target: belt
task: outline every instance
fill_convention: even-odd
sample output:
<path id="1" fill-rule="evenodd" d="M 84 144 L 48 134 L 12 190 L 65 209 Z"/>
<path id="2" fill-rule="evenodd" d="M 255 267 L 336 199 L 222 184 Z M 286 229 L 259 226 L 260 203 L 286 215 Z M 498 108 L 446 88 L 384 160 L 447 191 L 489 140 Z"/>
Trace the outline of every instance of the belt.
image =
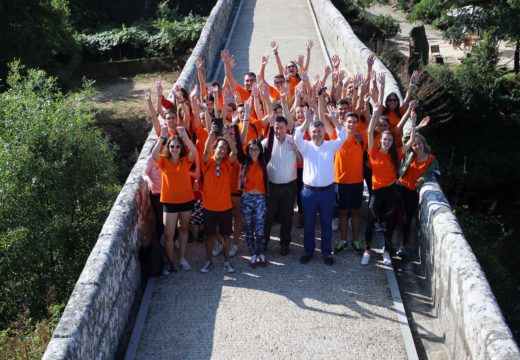
<path id="1" fill-rule="evenodd" d="M 334 183 L 332 183 L 328 185 L 323 187 L 316 187 L 305 184 L 304 185 L 303 184 L 304 188 L 316 191 L 324 191 L 329 189 L 333 187 Z"/>
<path id="2" fill-rule="evenodd" d="M 296 179 L 291 181 L 290 181 L 286 183 L 282 183 L 276 184 L 278 183 L 269 182 L 269 185 L 272 186 L 285 186 L 290 185 L 295 183 Z"/>

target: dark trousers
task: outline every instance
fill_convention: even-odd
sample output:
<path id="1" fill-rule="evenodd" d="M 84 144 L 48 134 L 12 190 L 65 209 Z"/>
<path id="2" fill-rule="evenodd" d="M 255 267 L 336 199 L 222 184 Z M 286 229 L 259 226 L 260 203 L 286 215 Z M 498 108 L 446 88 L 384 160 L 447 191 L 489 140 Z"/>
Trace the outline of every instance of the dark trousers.
<path id="1" fill-rule="evenodd" d="M 304 210 L 304 247 L 305 255 L 312 256 L 315 250 L 315 223 L 317 214 L 319 214 L 321 230 L 321 248 L 322 256 L 330 256 L 332 248 L 332 221 L 335 205 L 335 199 L 336 197 L 334 187 L 330 186 L 328 189 L 319 191 L 310 189 L 304 187 L 301 193 Z"/>
<path id="2" fill-rule="evenodd" d="M 290 245 L 291 241 L 291 237 L 292 223 L 294 211 L 294 203 L 296 195 L 296 180 L 285 184 L 279 184 L 269 183 L 269 195 L 267 199 L 267 209 L 265 229 L 265 234 L 266 244 L 270 239 L 271 227 L 275 218 L 280 221 L 280 245 Z"/>
<path id="3" fill-rule="evenodd" d="M 415 191 L 410 190 L 402 186 L 399 186 L 399 191 L 404 205 L 405 211 L 405 220 L 402 226 L 402 239 L 403 245 L 406 245 L 408 241 L 410 233 L 411 225 L 417 209 L 419 200 L 419 194 Z"/>
<path id="4" fill-rule="evenodd" d="M 163 215 L 163 207 L 161 202 L 160 201 L 160 194 L 154 194 L 150 193 L 150 197 L 151 205 L 154 211 L 155 219 L 156 227 L 155 225 L 156 231 L 157 240 L 158 242 L 164 232 Z"/>
<path id="5" fill-rule="evenodd" d="M 384 235 L 385 241 L 385 251 L 392 252 L 392 237 L 395 224 L 395 214 L 399 199 L 399 195 L 397 185 L 394 184 L 389 186 L 372 191 L 372 195 L 370 200 L 368 212 L 367 227 L 365 235 L 366 249 L 369 250 L 372 242 L 375 222 L 379 219 L 386 222 L 386 230 Z"/>
<path id="6" fill-rule="evenodd" d="M 303 213 L 303 206 L 301 196 L 301 192 L 303 188 L 303 168 L 298 168 L 297 171 L 297 201 L 298 213 L 301 214 Z"/>

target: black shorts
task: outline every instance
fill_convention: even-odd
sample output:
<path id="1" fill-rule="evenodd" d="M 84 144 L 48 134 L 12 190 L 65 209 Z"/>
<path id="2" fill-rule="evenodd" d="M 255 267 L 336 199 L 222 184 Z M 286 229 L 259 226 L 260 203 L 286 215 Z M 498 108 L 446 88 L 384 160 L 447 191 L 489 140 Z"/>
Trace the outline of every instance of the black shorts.
<path id="1" fill-rule="evenodd" d="M 340 209 L 360 209 L 362 204 L 363 196 L 363 182 L 359 183 L 353 184 L 336 184 L 337 207 Z"/>
<path id="2" fill-rule="evenodd" d="M 232 221 L 232 209 L 221 211 L 214 211 L 203 209 L 204 227 L 205 235 L 210 236 L 215 235 L 217 225 L 219 226 L 219 230 L 221 235 L 225 236 L 229 236 L 233 234 Z"/>
<path id="3" fill-rule="evenodd" d="M 183 203 L 163 203 L 163 212 L 166 213 L 173 213 L 189 211 L 193 211 L 194 207 L 195 200 L 194 200 Z"/>

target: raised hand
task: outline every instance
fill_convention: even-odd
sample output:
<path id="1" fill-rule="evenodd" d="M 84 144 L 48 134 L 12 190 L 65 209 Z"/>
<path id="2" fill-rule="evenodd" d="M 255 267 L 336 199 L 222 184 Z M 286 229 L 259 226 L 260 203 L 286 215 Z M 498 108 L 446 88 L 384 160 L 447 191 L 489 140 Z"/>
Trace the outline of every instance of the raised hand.
<path id="1" fill-rule="evenodd" d="M 262 56 L 261 59 L 261 65 L 266 66 L 268 63 L 269 56 Z"/>
<path id="2" fill-rule="evenodd" d="M 287 85 L 285 84 L 281 87 L 280 92 L 280 94 L 282 98 L 286 98 L 289 93 L 289 90 Z"/>
<path id="3" fill-rule="evenodd" d="M 266 98 L 269 96 L 269 88 L 265 82 L 263 82 L 259 89 L 260 89 L 260 92 L 263 97 Z"/>
<path id="4" fill-rule="evenodd" d="M 304 64 L 304 55 L 300 54 L 299 54 L 297 58 L 297 63 L 299 67 L 299 69 L 303 68 Z"/>
<path id="5" fill-rule="evenodd" d="M 330 104 L 326 106 L 328 107 L 327 108 L 328 112 L 329 113 L 325 114 L 333 118 L 338 119 L 338 113 L 336 107 Z"/>
<path id="6" fill-rule="evenodd" d="M 427 126 L 429 124 L 430 120 L 430 116 L 426 116 L 426 117 L 422 119 L 420 123 L 419 123 L 417 127 L 419 128 L 423 128 Z"/>
<path id="7" fill-rule="evenodd" d="M 418 70 L 415 70 L 412 74 L 411 78 L 410 79 L 410 86 L 415 86 L 419 80 L 420 74 Z"/>
<path id="8" fill-rule="evenodd" d="M 198 98 L 198 86 L 199 85 L 195 84 L 191 91 L 190 96 L 192 98 Z"/>
<path id="9" fill-rule="evenodd" d="M 314 45 L 314 44 L 313 40 L 309 40 L 306 44 L 306 49 L 308 53 L 309 53 Z"/>
<path id="10" fill-rule="evenodd" d="M 308 80 L 307 71 L 302 67 L 300 67 L 298 72 L 302 80 Z"/>
<path id="11" fill-rule="evenodd" d="M 144 96 L 146 101 L 150 100 L 151 96 L 151 89 L 147 88 L 149 89 L 145 89 Z"/>
<path id="12" fill-rule="evenodd" d="M 278 50 L 279 46 L 276 41 L 272 41 L 270 44 L 271 47 L 274 53 L 276 54 Z"/>
<path id="13" fill-rule="evenodd" d="M 158 96 L 160 97 L 162 95 L 163 91 L 162 82 L 161 77 L 158 77 L 156 81 L 156 91 Z"/>
<path id="14" fill-rule="evenodd" d="M 331 61 L 332 59 L 333 67 L 337 72 L 339 70 L 340 62 L 340 58 L 336 53 L 334 56 L 333 54 Z"/>
<path id="15" fill-rule="evenodd" d="M 375 54 L 372 53 L 368 56 L 367 61 L 367 65 L 369 68 L 373 68 L 372 67 L 375 61 Z"/>
<path id="16" fill-rule="evenodd" d="M 177 132 L 180 137 L 185 138 L 187 137 L 187 134 L 186 129 L 182 126 L 177 126 L 176 128 Z"/>
<path id="17" fill-rule="evenodd" d="M 162 138 L 166 138 L 168 136 L 169 130 L 167 126 L 163 126 L 161 127 L 160 136 Z"/>
<path id="18" fill-rule="evenodd" d="M 419 102 L 418 100 L 417 100 L 412 100 L 409 105 L 409 106 L 413 111 L 417 106 L 418 108 Z"/>
<path id="19" fill-rule="evenodd" d="M 325 76 L 331 75 L 330 74 L 332 71 L 331 67 L 328 65 L 326 65 L 324 69 Z"/>
<path id="20" fill-rule="evenodd" d="M 223 94 L 224 104 L 230 103 L 229 102 L 231 101 L 232 94 L 228 87 L 227 87 L 223 90 Z"/>
<path id="21" fill-rule="evenodd" d="M 354 87 L 357 88 L 362 84 L 363 80 L 363 78 L 361 74 L 356 74 L 354 77 L 353 84 L 354 82 Z"/>
<path id="22" fill-rule="evenodd" d="M 241 104 L 242 103 L 242 99 L 239 92 L 237 91 L 234 92 L 235 101 L 237 104 Z"/>
<path id="23" fill-rule="evenodd" d="M 251 91 L 253 96 L 258 98 L 259 92 L 260 91 L 258 86 L 255 82 L 251 87 Z"/>
<path id="24" fill-rule="evenodd" d="M 303 89 L 303 84 L 301 81 L 295 88 L 295 97 L 300 97 L 302 95 Z"/>
<path id="25" fill-rule="evenodd" d="M 199 70 L 203 70 L 204 63 L 204 59 L 203 58 L 199 56 L 200 57 L 197 57 L 195 64 L 197 69 Z"/>
<path id="26" fill-rule="evenodd" d="M 220 54 L 221 54 L 221 58 L 224 63 L 231 61 L 232 57 L 232 55 L 230 51 L 226 49 L 225 49 L 223 50 L 222 50 Z"/>
<path id="27" fill-rule="evenodd" d="M 380 72 L 377 76 L 377 79 L 381 86 L 384 86 L 385 84 L 385 80 L 386 74 L 384 72 Z"/>
<path id="28" fill-rule="evenodd" d="M 230 60 L 229 63 L 231 69 L 233 69 L 236 65 L 236 60 L 234 56 L 235 55 L 232 55 Z"/>
<path id="29" fill-rule="evenodd" d="M 340 70 L 338 73 L 338 82 L 343 82 L 344 79 L 346 75 L 346 71 L 344 70 Z"/>

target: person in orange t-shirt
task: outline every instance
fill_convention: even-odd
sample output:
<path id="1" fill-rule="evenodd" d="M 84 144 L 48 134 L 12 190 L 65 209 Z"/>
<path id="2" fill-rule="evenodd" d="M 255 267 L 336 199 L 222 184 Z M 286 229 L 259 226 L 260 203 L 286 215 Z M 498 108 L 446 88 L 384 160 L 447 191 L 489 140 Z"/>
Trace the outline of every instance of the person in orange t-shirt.
<path id="1" fill-rule="evenodd" d="M 354 112 L 347 112 L 343 124 L 347 131 L 347 139 L 336 155 L 334 164 L 337 202 L 337 206 L 339 210 L 340 240 L 333 253 L 338 254 L 347 248 L 347 233 L 349 213 L 351 214 L 352 220 L 352 247 L 361 252 L 361 244 L 359 238 L 359 232 L 360 212 L 363 196 L 363 154 L 366 149 L 367 139 L 357 132 L 359 116 Z"/>
<path id="2" fill-rule="evenodd" d="M 395 211 L 397 207 L 399 199 L 399 195 L 396 183 L 397 179 L 397 172 L 402 154 L 408 150 L 415 139 L 415 117 L 412 118 L 413 124 L 410 140 L 404 145 L 402 149 L 397 148 L 391 131 L 387 130 L 382 132 L 381 139 L 379 144 L 374 144 L 374 130 L 382 110 L 382 105 L 379 103 L 375 105 L 374 112 L 368 128 L 368 136 L 369 160 L 371 164 L 373 172 L 372 177 L 372 194 L 369 205 L 368 213 L 367 226 L 365 235 L 366 247 L 361 262 L 362 265 L 368 265 L 370 258 L 370 250 L 373 237 L 374 225 L 378 219 L 386 221 L 386 229 L 384 234 L 385 242 L 385 247 L 383 255 L 383 263 L 390 266 L 392 261 L 389 253 L 393 251 L 391 243 L 395 222 Z M 384 85 L 384 75 L 380 74 L 378 78 L 383 87 Z"/>
<path id="3" fill-rule="evenodd" d="M 216 239 L 217 231 L 217 225 L 223 238 L 224 256 L 224 267 L 227 272 L 231 273 L 235 271 L 229 260 L 230 235 L 233 233 L 232 224 L 232 213 L 231 190 L 230 184 L 231 178 L 231 164 L 235 161 L 237 149 L 234 143 L 230 136 L 230 130 L 227 124 L 224 128 L 223 133 L 224 137 L 217 137 L 218 126 L 214 123 L 205 145 L 203 160 L 203 170 L 204 186 L 202 198 L 205 238 L 205 246 L 207 257 L 207 261 L 200 271 L 205 274 L 213 267 L 213 244 Z"/>
<path id="4" fill-rule="evenodd" d="M 404 205 L 406 217 L 402 227 L 402 237 L 400 246 L 396 253 L 396 255 L 402 258 L 406 256 L 406 247 L 410 233 L 411 224 L 416 212 L 419 201 L 418 189 L 425 180 L 429 180 L 438 174 L 438 164 L 435 158 L 431 153 L 431 149 L 427 144 L 425 139 L 421 134 L 416 134 L 415 139 L 412 145 L 412 151 L 408 152 L 401 166 L 399 175 L 399 189 L 402 201 Z M 416 115 L 412 112 L 412 117 Z"/>
<path id="5" fill-rule="evenodd" d="M 167 139 L 169 128 L 165 126 L 161 128 L 161 138 L 156 144 L 152 151 L 152 158 L 157 162 L 162 174 L 162 185 L 160 201 L 163 205 L 163 215 L 165 246 L 169 261 L 166 271 L 173 271 L 173 255 L 174 249 L 173 244 L 177 221 L 180 223 L 179 230 L 180 260 L 179 266 L 186 271 L 192 268 L 185 258 L 186 246 L 188 238 L 189 222 L 193 208 L 195 199 L 192 190 L 190 175 L 190 167 L 192 163 L 198 155 L 195 146 L 190 139 L 184 127 L 179 126 L 176 130 L 179 135 L 174 135 Z M 166 143 L 163 155 L 160 155 L 161 148 L 164 143 Z"/>
<path id="6" fill-rule="evenodd" d="M 273 144 L 274 132 L 272 125 L 274 122 L 274 112 L 270 117 L 271 126 L 269 132 L 267 148 L 265 154 L 260 139 L 252 139 L 247 145 L 244 153 L 241 142 L 241 137 L 238 131 L 238 126 L 235 124 L 235 138 L 237 149 L 237 158 L 241 165 L 241 173 L 239 186 L 242 191 L 241 200 L 241 211 L 245 229 L 245 238 L 247 243 L 250 256 L 250 267 L 256 267 L 257 265 L 266 266 L 264 229 L 266 213 L 266 197 L 268 190 L 267 165 L 270 159 Z"/>

